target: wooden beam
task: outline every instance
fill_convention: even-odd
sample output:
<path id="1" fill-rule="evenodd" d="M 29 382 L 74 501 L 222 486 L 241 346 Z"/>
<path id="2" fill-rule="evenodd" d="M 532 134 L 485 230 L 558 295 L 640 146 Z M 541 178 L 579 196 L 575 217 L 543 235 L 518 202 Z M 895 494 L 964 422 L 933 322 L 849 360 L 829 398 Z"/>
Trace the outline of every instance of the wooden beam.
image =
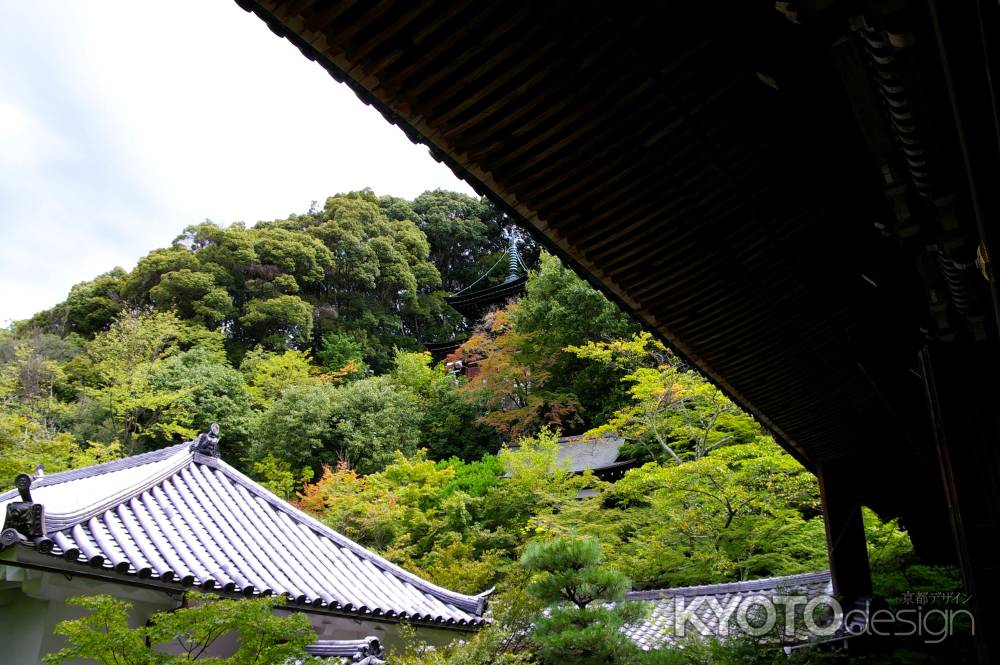
<path id="1" fill-rule="evenodd" d="M 818 465 L 818 472 L 830 567 L 834 593 L 847 606 L 872 595 L 872 582 L 862 514 L 862 496 L 856 467 L 861 461 L 850 458 L 836 460 Z"/>
<path id="2" fill-rule="evenodd" d="M 970 594 L 980 663 L 996 663 L 1000 656 L 1000 632 L 994 629 L 1000 624 L 1000 560 L 996 552 L 996 535 L 1000 526 L 1000 413 L 995 379 L 1000 373 L 1000 348 L 995 344 L 959 345 L 939 345 L 923 349 L 920 360 L 952 530 L 966 592 Z"/>

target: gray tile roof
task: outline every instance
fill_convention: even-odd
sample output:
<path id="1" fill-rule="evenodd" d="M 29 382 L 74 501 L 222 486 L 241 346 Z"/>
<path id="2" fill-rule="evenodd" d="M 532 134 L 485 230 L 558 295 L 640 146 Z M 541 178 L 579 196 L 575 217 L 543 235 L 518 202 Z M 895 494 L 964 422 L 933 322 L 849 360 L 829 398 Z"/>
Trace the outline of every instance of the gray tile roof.
<path id="1" fill-rule="evenodd" d="M 597 470 L 614 466 L 624 441 L 619 435 L 609 435 L 588 439 L 579 434 L 578 436 L 563 437 L 559 439 L 560 448 L 559 457 L 560 463 L 568 465 L 570 472 L 578 473 L 587 470 Z"/>
<path id="2" fill-rule="evenodd" d="M 559 446 L 558 461 L 561 467 L 572 473 L 578 473 L 588 470 L 601 470 L 631 464 L 631 461 L 617 462 L 621 447 L 624 443 L 624 438 L 614 434 L 609 434 L 596 438 L 586 438 L 582 435 L 562 437 L 558 439 Z M 518 450 L 520 446 L 512 445 L 510 450 Z"/>
<path id="3" fill-rule="evenodd" d="M 728 608 L 735 598 L 763 597 L 776 600 L 782 596 L 799 595 L 811 597 L 832 594 L 829 570 L 812 573 L 761 579 L 752 581 L 632 592 L 627 595 L 627 600 L 640 601 L 649 605 L 649 614 L 643 622 L 625 627 L 623 631 L 643 649 L 648 650 L 681 643 L 679 627 L 681 622 L 689 621 L 684 632 L 688 635 L 699 635 L 690 621 L 694 617 L 707 627 L 711 634 L 705 637 L 724 637 L 734 634 L 732 625 L 723 626 L 713 605 Z M 805 638 L 796 637 L 790 642 L 801 641 Z"/>
<path id="4" fill-rule="evenodd" d="M 379 639 L 375 637 L 370 636 L 362 639 L 350 640 L 320 640 L 306 647 L 306 652 L 311 655 L 322 658 L 339 659 L 342 663 L 359 662 L 367 659 L 367 663 L 382 663 L 385 651 Z"/>
<path id="5" fill-rule="evenodd" d="M 220 459 L 192 451 L 191 444 L 180 445 L 116 461 L 34 479 L 30 489 L 34 503 L 45 506 L 45 538 L 21 541 L 16 547 L 32 548 L 51 557 L 53 567 L 83 572 L 86 566 L 129 583 L 138 581 L 173 588 L 196 585 L 206 589 L 249 596 L 284 594 L 291 604 L 349 615 L 421 622 L 467 629 L 484 623 L 485 595 L 469 596 L 438 587 L 376 555 L 267 491 Z M 18 496 L 16 490 L 0 494 L 0 516 Z"/>

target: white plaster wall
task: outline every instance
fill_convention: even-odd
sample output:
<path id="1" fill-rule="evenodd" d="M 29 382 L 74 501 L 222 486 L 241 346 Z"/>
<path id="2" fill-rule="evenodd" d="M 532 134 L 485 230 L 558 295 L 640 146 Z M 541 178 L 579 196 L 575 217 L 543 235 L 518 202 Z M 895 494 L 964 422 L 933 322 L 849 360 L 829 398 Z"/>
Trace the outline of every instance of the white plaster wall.
<path id="1" fill-rule="evenodd" d="M 0 665 L 34 665 L 40 663 L 43 656 L 65 646 L 65 641 L 53 632 L 59 621 L 83 616 L 86 612 L 80 608 L 65 603 L 72 596 L 106 594 L 132 602 L 134 606 L 128 621 L 133 626 L 143 625 L 153 613 L 178 607 L 179 598 L 164 591 L 140 588 L 122 584 L 29 569 L 16 566 L 5 566 L 0 563 L 0 646 Z M 377 636 L 389 651 L 402 644 L 397 624 L 362 620 L 315 613 L 307 613 L 319 639 L 358 639 L 370 636 Z M 441 646 L 469 635 L 463 632 L 418 627 L 418 638 L 432 645 Z M 226 656 L 232 654 L 238 646 L 235 635 L 227 635 L 216 641 L 207 656 Z M 178 648 L 167 648 L 170 653 L 179 653 Z M 66 661 L 76 665 L 90 661 Z"/>
<path id="2" fill-rule="evenodd" d="M 403 646 L 398 624 L 369 621 L 319 614 L 309 614 L 311 623 L 317 634 L 317 640 L 331 640 L 359 639 L 371 636 L 378 637 L 387 650 Z M 458 639 L 467 639 L 471 634 L 464 632 L 422 627 L 417 627 L 417 638 L 432 646 L 444 646 Z"/>
<path id="3" fill-rule="evenodd" d="M 0 665 L 32 665 L 40 661 L 40 651 L 45 635 L 48 607 L 48 602 L 31 598 L 23 594 L 19 586 L 0 591 L 0 631 L 3 646 L 0 650 Z"/>
<path id="4" fill-rule="evenodd" d="M 66 604 L 66 600 L 72 596 L 106 594 L 131 601 L 134 605 L 128 621 L 133 626 L 142 625 L 154 612 L 175 607 L 178 603 L 166 593 L 76 577 L 70 578 L 57 574 L 12 566 L 0 566 L 0 588 L 6 587 L 0 594 L 0 635 L 5 646 L 0 652 L 0 665 L 35 665 L 41 663 L 44 656 L 66 646 L 64 639 L 54 634 L 54 629 L 60 621 L 80 617 L 86 614 L 86 610 Z M 75 665 L 91 661 L 66 661 Z"/>

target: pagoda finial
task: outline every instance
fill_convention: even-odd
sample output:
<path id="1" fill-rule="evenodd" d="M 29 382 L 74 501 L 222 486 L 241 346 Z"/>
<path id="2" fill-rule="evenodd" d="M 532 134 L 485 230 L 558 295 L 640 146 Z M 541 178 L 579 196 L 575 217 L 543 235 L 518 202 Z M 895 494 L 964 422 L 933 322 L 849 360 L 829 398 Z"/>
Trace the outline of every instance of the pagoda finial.
<path id="1" fill-rule="evenodd" d="M 509 268 L 508 275 L 505 282 L 512 282 L 519 278 L 521 271 L 521 266 L 522 262 L 517 247 L 517 237 L 514 230 L 511 226 L 507 231 L 508 239 L 508 258 Z"/>

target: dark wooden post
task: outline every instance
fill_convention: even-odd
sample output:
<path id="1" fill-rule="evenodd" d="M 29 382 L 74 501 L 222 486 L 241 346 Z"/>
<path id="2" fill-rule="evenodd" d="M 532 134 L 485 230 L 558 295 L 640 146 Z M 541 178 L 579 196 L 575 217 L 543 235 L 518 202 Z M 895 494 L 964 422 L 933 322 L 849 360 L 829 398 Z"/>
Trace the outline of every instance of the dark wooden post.
<path id="1" fill-rule="evenodd" d="M 993 664 L 1000 662 L 1000 560 L 995 544 L 1000 528 L 1000 391 L 997 387 L 1000 376 L 1000 349 L 994 344 L 959 345 L 951 344 L 925 348 L 921 354 L 921 366 L 952 529 L 965 589 L 971 596 L 979 662 Z"/>
<path id="2" fill-rule="evenodd" d="M 819 465 L 818 474 L 823 510 L 831 574 L 834 592 L 844 603 L 845 609 L 856 601 L 870 597 L 872 593 L 872 584 L 866 540 L 861 509 L 861 494 L 856 481 L 857 461 L 839 460 Z"/>

